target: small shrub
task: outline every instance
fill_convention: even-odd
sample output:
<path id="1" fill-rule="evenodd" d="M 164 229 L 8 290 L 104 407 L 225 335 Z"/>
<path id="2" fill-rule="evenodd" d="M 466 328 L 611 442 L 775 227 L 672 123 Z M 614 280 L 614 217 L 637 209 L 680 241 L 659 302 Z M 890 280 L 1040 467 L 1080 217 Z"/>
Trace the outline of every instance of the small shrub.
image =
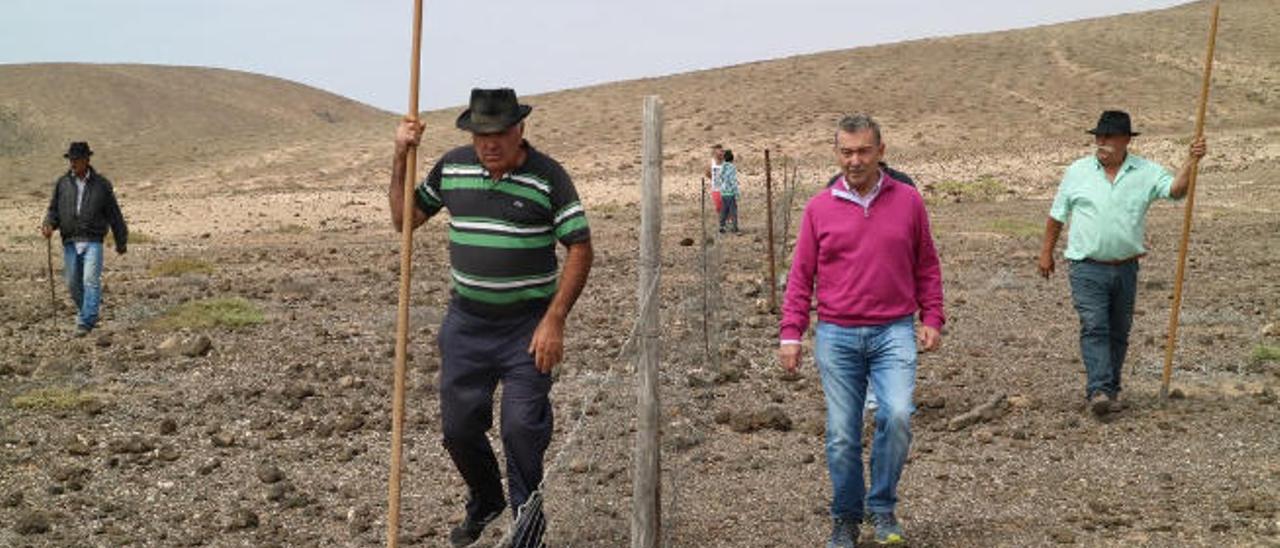
<path id="1" fill-rule="evenodd" d="M 149 270 L 149 274 L 154 277 L 176 277 L 191 273 L 196 273 L 205 274 L 213 272 L 213 266 L 207 262 L 197 259 L 186 257 L 180 257 L 161 262 L 152 266 Z"/>
<path id="2" fill-rule="evenodd" d="M 13 398 L 9 404 L 15 409 L 50 410 L 66 410 L 78 408 L 96 401 L 97 397 L 93 393 L 73 388 L 63 387 L 53 387 L 34 389 L 26 392 Z"/>
<path id="3" fill-rule="evenodd" d="M 1272 346 L 1260 344 L 1253 351 L 1251 358 L 1254 363 L 1273 362 L 1280 362 L 1280 346 Z"/>
<path id="4" fill-rule="evenodd" d="M 992 230 L 1001 234 L 1017 237 L 1034 237 L 1042 235 L 1043 227 L 1035 223 L 1019 219 L 1002 218 L 993 220 L 990 226 Z"/>
<path id="5" fill-rule="evenodd" d="M 151 327 L 164 330 L 173 330 L 185 328 L 195 329 L 216 327 L 238 328 L 265 323 L 265 317 L 261 310 L 247 299 L 237 298 L 219 298 L 189 301 L 175 307 L 150 322 Z"/>
<path id="6" fill-rule="evenodd" d="M 962 201 L 991 201 L 1007 192 L 1005 185 L 991 178 L 982 178 L 975 181 L 945 181 L 931 185 L 930 190 L 937 195 L 955 198 Z"/>

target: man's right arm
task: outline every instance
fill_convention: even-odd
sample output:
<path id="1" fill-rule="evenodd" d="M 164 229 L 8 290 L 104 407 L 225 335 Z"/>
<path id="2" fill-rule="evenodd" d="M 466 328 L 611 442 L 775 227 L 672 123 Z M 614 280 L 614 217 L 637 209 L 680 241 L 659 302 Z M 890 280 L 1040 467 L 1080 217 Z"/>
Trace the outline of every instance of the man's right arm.
<path id="1" fill-rule="evenodd" d="M 1044 278 L 1048 279 L 1055 269 L 1053 253 L 1055 249 L 1064 223 L 1048 216 L 1039 260 L 1038 269 L 1040 273 Z"/>
<path id="2" fill-rule="evenodd" d="M 411 146 L 416 154 L 423 127 L 419 121 L 406 119 L 397 127 L 392 171 L 388 190 L 389 206 L 394 229 L 398 232 L 402 232 L 404 207 L 404 188 L 407 165 L 407 156 Z M 428 215 L 417 207 L 412 207 L 412 228 L 416 229 L 427 221 Z"/>

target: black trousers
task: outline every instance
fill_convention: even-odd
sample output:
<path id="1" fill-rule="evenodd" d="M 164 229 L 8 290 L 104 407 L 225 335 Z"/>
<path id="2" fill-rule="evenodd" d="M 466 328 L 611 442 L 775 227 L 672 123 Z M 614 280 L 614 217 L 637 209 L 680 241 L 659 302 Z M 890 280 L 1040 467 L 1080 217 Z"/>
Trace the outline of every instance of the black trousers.
<path id="1" fill-rule="evenodd" d="M 438 342 L 442 358 L 440 392 L 443 444 L 469 488 L 467 515 L 479 518 L 504 508 L 507 503 L 516 511 L 542 481 L 544 454 L 549 445 L 553 427 L 553 414 L 549 397 L 551 377 L 538 371 L 528 348 L 533 333 L 544 313 L 540 309 L 511 318 L 492 319 L 469 313 L 453 301 L 439 331 Z M 501 398 L 500 433 L 506 461 L 509 501 L 505 502 L 498 463 L 487 436 L 493 422 L 493 394 L 499 381 L 503 387 Z"/>

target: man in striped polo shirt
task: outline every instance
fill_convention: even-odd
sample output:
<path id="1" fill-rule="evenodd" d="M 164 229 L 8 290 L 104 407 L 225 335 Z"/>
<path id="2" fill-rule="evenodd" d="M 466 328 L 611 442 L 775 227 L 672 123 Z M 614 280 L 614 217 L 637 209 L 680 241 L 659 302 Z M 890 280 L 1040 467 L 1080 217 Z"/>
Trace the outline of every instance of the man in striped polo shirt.
<path id="1" fill-rule="evenodd" d="M 478 540 L 485 527 L 506 509 L 499 465 L 486 435 L 492 424 L 492 396 L 498 382 L 503 383 L 500 429 L 505 455 L 510 506 L 516 514 L 542 481 L 544 455 L 552 435 L 551 369 L 562 360 L 565 319 L 585 285 L 593 258 L 588 222 L 571 179 L 558 162 L 533 148 L 523 137 L 523 120 L 533 108 L 519 103 L 513 89 L 473 89 L 469 108 L 458 117 L 456 127 L 472 133 L 472 146 L 457 147 L 444 155 L 415 190 L 414 228 L 443 208 L 448 208 L 452 297 L 437 339 L 442 358 L 440 397 L 443 443 L 469 488 L 465 520 L 450 532 L 453 546 L 467 546 Z M 392 221 L 398 230 L 401 226 L 403 206 L 402 187 L 408 146 L 420 140 L 422 124 L 405 120 L 397 129 L 395 158 L 389 192 Z M 532 524 L 515 532 L 516 546 L 540 546 L 545 523 L 540 513 L 517 521 Z M 563 273 L 557 270 L 556 241 L 568 248 Z"/>

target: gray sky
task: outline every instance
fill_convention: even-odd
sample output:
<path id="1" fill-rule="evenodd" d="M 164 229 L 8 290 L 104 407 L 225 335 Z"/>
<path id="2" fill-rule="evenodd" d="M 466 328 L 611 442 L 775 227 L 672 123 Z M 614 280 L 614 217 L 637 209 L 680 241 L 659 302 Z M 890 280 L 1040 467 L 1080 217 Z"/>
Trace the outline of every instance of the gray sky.
<path id="1" fill-rule="evenodd" d="M 662 75 L 799 54 L 928 37 L 1008 29 L 1173 6 L 1186 0 L 985 0 L 964 3 L 953 0 L 736 0 L 425 0 L 421 106 L 425 109 L 464 104 L 471 86 L 512 86 L 522 95 L 612 81 Z M 305 83 L 395 112 L 406 111 L 412 0 L 0 0 L 0 63 L 54 62 L 125 62 L 224 67 L 267 74 Z"/>

